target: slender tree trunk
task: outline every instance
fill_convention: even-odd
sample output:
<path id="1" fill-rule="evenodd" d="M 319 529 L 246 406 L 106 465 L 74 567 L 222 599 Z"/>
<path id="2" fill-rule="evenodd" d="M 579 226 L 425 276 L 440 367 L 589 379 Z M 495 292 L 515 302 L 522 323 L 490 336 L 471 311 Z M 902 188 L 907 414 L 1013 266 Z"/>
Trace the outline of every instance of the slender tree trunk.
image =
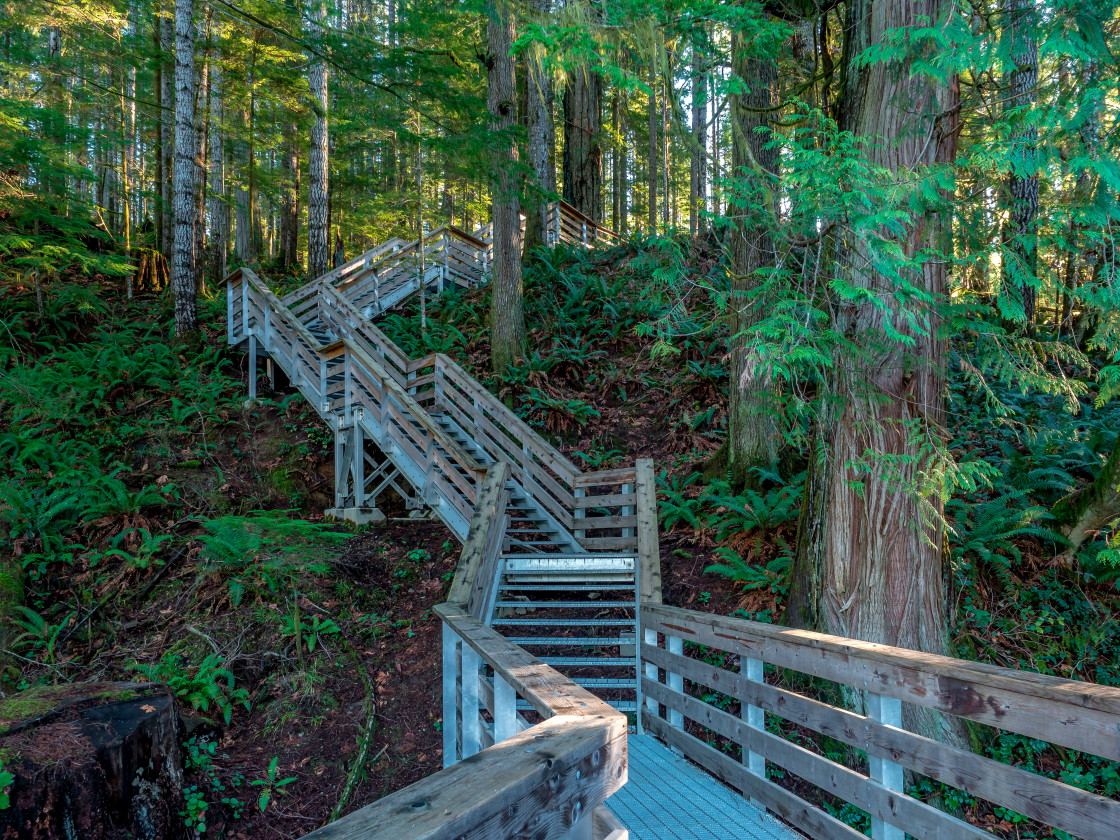
<path id="1" fill-rule="evenodd" d="M 612 196 L 611 219 L 611 225 L 614 230 L 620 230 L 621 203 L 623 199 L 621 177 L 622 144 L 621 139 L 621 91 L 616 87 L 612 90 L 611 101 L 612 156 L 611 164 Z"/>
<path id="2" fill-rule="evenodd" d="M 217 281 L 226 278 L 229 231 L 229 207 L 226 200 L 225 152 L 223 119 L 224 113 L 223 69 L 220 51 L 210 70 L 209 110 L 210 114 L 210 173 L 209 211 L 211 228 L 210 249 L 211 274 Z"/>
<path id="3" fill-rule="evenodd" d="M 252 160 L 250 150 L 251 145 L 246 136 L 251 128 L 251 124 L 248 109 L 243 108 L 240 113 L 240 120 L 243 130 L 242 137 L 236 140 L 238 178 L 236 188 L 235 226 L 235 258 L 242 264 L 251 264 L 256 258 L 252 234 L 252 201 L 250 161 Z"/>
<path id="4" fill-rule="evenodd" d="M 769 126 L 768 113 L 763 110 L 774 105 L 777 99 L 777 69 L 773 61 L 748 56 L 749 45 L 737 33 L 732 36 L 733 72 L 741 82 L 742 92 L 731 94 L 733 188 L 728 214 L 736 224 L 729 241 L 731 378 L 728 437 L 718 456 L 721 465 L 730 468 L 735 486 L 756 488 L 759 482 L 752 468 L 769 466 L 777 457 L 781 438 L 773 410 L 773 396 L 767 382 L 753 369 L 756 361 L 751 351 L 755 340 L 752 330 L 765 316 L 766 307 L 758 292 L 764 280 L 758 272 L 774 263 L 772 231 L 774 223 L 779 155 L 762 129 Z"/>
<path id="5" fill-rule="evenodd" d="M 206 287 L 205 268 L 207 264 L 205 245 L 206 217 L 206 155 L 209 131 L 209 107 L 207 97 L 209 93 L 209 69 L 211 53 L 209 32 L 207 34 L 207 46 L 202 65 L 196 77 L 195 128 L 195 144 L 193 149 L 195 194 L 194 199 L 194 237 L 192 262 L 199 291 L 205 293 Z M 207 7 L 207 18 L 211 13 Z M 211 25 L 207 19 L 207 30 Z"/>
<path id="6" fill-rule="evenodd" d="M 195 28 L 193 18 L 195 0 L 175 0 L 175 88 L 176 92 L 175 129 L 175 152 L 173 176 L 174 220 L 174 242 L 171 277 L 175 303 L 176 337 L 184 341 L 197 333 L 197 279 L 194 258 L 195 180 L 194 69 Z"/>
<path id="7" fill-rule="evenodd" d="M 546 243 L 548 202 L 541 193 L 546 192 L 554 193 L 556 185 L 555 168 L 550 152 L 550 139 L 553 132 L 553 96 L 551 75 L 544 68 L 539 55 L 526 55 L 527 78 L 528 154 L 534 181 L 527 192 L 526 223 L 524 248 L 526 254 Z M 531 0 L 531 7 L 535 17 L 543 20 L 548 14 L 551 0 Z"/>
<path id="8" fill-rule="evenodd" d="M 161 117 L 163 142 L 161 146 L 162 176 L 160 187 L 160 208 L 163 236 L 159 247 L 170 263 L 172 256 L 174 232 L 172 205 L 172 174 L 175 150 L 174 137 L 176 72 L 175 59 L 175 23 L 173 15 L 176 9 L 174 4 L 171 10 L 164 8 L 158 22 L 161 72 L 160 76 Z M 175 4 L 177 0 L 164 0 L 170 3 Z"/>
<path id="9" fill-rule="evenodd" d="M 309 70 L 309 86 L 315 118 L 311 130 L 309 160 L 308 262 L 308 277 L 314 279 L 330 271 L 329 212 L 329 192 L 328 71 L 324 61 L 316 57 L 312 57 Z M 325 8 L 321 5 L 315 5 L 309 29 L 312 43 L 319 44 L 322 39 L 322 23 L 325 17 Z"/>
<path id="10" fill-rule="evenodd" d="M 1033 121 L 1037 95 L 1038 73 L 1038 46 L 1031 34 L 1037 25 L 1034 12 L 1034 0 L 1011 0 L 1005 24 L 1005 36 L 1011 40 L 1011 59 L 1016 68 L 1007 77 L 1008 94 L 1004 110 L 1015 113 L 1011 117 L 1014 127 L 1010 140 L 1013 164 L 1007 182 L 1010 206 L 1007 236 L 1010 258 L 1006 257 L 1005 277 L 1021 297 L 1028 331 L 1034 323 L 1037 298 L 1035 282 L 1038 266 L 1037 241 L 1037 221 L 1039 202 L 1039 181 L 1037 171 L 1037 129 Z"/>
<path id="11" fill-rule="evenodd" d="M 692 121 L 693 147 L 691 159 L 690 180 L 690 232 L 695 235 L 703 230 L 702 216 L 706 208 L 706 176 L 707 164 L 706 121 L 707 101 L 706 78 L 703 53 L 701 48 L 702 36 L 698 34 L 693 43 L 692 66 L 693 93 L 692 100 Z"/>
<path id="12" fill-rule="evenodd" d="M 658 150 L 657 127 L 658 123 L 657 100 L 657 87 L 656 62 L 652 58 L 649 70 L 648 132 L 648 165 L 647 169 L 648 177 L 648 232 L 655 235 L 657 231 L 657 188 L 658 177 L 657 168 Z"/>
<path id="13" fill-rule="evenodd" d="M 602 222 L 602 170 L 601 125 L 602 77 L 587 68 L 577 68 L 570 78 L 564 93 L 564 135 L 563 196 L 566 201 L 597 223 Z"/>
<path id="14" fill-rule="evenodd" d="M 819 451 L 826 457 L 815 460 L 804 503 L 787 618 L 792 623 L 843 636 L 939 654 L 948 652 L 940 493 L 919 491 L 928 457 L 921 448 L 929 438 L 942 436 L 945 425 L 945 349 L 937 312 L 947 293 L 947 262 L 932 257 L 919 265 L 907 279 L 921 288 L 925 311 L 912 301 L 901 302 L 894 292 L 898 282 L 875 272 L 866 236 L 840 235 L 837 265 L 848 272 L 846 282 L 875 296 L 885 307 L 858 299 L 838 313 L 833 328 L 858 345 L 836 360 L 826 400 L 837 407 L 819 420 Z M 861 65 L 856 61 L 896 31 L 943 20 L 949 0 L 849 0 L 839 127 L 862 141 L 871 165 L 897 171 L 907 180 L 955 159 L 958 89 L 955 77 L 948 85 L 912 70 L 906 58 Z M 949 224 L 942 216 L 948 197 L 917 193 L 911 205 L 912 218 L 894 236 L 897 247 L 907 257 L 924 252 L 947 253 Z M 945 718 L 908 705 L 903 722 L 915 732 L 959 742 L 961 733 Z M 902 315 L 903 305 L 926 328 L 913 330 Z M 903 330 L 909 343 L 894 339 L 887 328 Z"/>
<path id="15" fill-rule="evenodd" d="M 162 106 L 155 119 L 155 143 L 154 154 L 155 176 L 155 188 L 154 219 L 156 240 L 154 248 L 163 251 L 165 239 L 163 204 L 163 185 L 167 177 L 164 166 L 164 146 L 170 144 L 170 139 L 165 132 Z M 160 0 L 155 0 L 155 17 L 152 30 L 155 52 L 161 56 L 162 45 L 162 16 Z M 155 62 L 153 90 L 155 98 L 163 105 L 163 73 L 164 63 L 161 57 Z"/>
<path id="16" fill-rule="evenodd" d="M 280 259 L 282 268 L 286 271 L 295 273 L 299 266 L 298 244 L 300 209 L 299 205 L 300 171 L 297 136 L 298 125 L 293 121 L 288 127 L 283 164 L 285 171 L 282 196 L 280 228 Z"/>
<path id="17" fill-rule="evenodd" d="M 488 109 L 491 134 L 493 250 L 492 304 L 490 316 L 491 362 L 494 373 L 503 374 L 525 353 L 525 332 L 521 267 L 521 232 L 518 197 L 515 185 L 515 170 L 518 160 L 517 144 L 513 132 L 517 118 L 517 96 L 514 61 L 510 55 L 514 34 L 514 12 L 506 0 L 490 0 L 487 33 Z"/>

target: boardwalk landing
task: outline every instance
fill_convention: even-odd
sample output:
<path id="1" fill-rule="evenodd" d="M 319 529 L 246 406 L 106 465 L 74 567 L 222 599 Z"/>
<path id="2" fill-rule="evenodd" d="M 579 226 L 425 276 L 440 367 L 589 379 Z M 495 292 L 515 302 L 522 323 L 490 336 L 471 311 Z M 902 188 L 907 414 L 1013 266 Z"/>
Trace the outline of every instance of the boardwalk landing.
<path id="1" fill-rule="evenodd" d="M 705 772 L 681 757 L 650 735 L 629 734 L 628 739 L 628 783 L 608 800 L 607 807 L 628 831 L 630 840 L 804 840 L 801 836 Z"/>

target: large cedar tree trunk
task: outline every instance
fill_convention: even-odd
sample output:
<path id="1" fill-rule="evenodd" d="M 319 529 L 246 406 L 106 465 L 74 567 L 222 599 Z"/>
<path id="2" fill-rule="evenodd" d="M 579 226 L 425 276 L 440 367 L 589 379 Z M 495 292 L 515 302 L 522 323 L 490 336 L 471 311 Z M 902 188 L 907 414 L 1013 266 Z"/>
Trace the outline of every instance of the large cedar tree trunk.
<path id="1" fill-rule="evenodd" d="M 542 64 L 539 56 L 529 54 L 526 58 L 527 76 L 528 154 L 530 167 L 533 173 L 534 185 L 527 193 L 526 223 L 524 247 L 526 255 L 534 248 L 544 245 L 547 240 L 547 216 L 548 202 L 540 192 L 554 193 L 556 188 L 555 170 L 551 156 L 550 141 L 553 130 L 553 94 L 551 77 Z M 531 7 L 536 16 L 542 20 L 548 15 L 550 0 L 532 0 Z"/>
<path id="2" fill-rule="evenodd" d="M 777 103 L 777 68 L 771 59 L 749 57 L 749 45 L 736 35 L 732 40 L 734 74 L 743 81 L 742 92 L 734 94 L 731 101 L 732 137 L 732 172 L 734 183 L 728 214 L 736 223 L 729 243 L 731 300 L 730 315 L 731 377 L 728 436 L 720 457 L 731 472 L 735 486 L 755 487 L 758 482 L 752 467 L 770 465 L 777 456 L 781 439 L 772 408 L 773 400 L 768 383 L 756 376 L 750 348 L 754 342 L 751 330 L 765 316 L 763 302 L 754 295 L 762 281 L 758 272 L 775 261 L 771 236 L 779 156 L 767 133 L 758 130 L 767 126 L 771 112 L 764 111 Z"/>
<path id="3" fill-rule="evenodd" d="M 308 277 L 314 279 L 330 271 L 329 210 L 329 191 L 328 74 L 325 62 L 317 57 L 313 57 L 309 69 L 309 83 L 315 117 L 311 130 L 309 158 L 308 265 Z M 320 42 L 322 35 L 321 21 L 326 13 L 321 5 L 315 7 L 310 28 L 313 42 Z"/>
<path id="4" fill-rule="evenodd" d="M 175 304 L 175 324 L 177 340 L 183 340 L 197 333 L 197 280 L 194 256 L 195 199 L 196 177 L 195 165 L 194 84 L 194 47 L 195 41 L 194 0 L 175 0 L 175 152 L 173 172 L 173 201 L 174 235 L 171 278 Z"/>
<path id="5" fill-rule="evenodd" d="M 160 206 L 162 238 L 159 246 L 170 263 L 172 258 L 174 233 L 172 187 L 174 156 L 173 134 L 176 130 L 175 121 L 175 97 L 176 75 L 175 20 L 173 16 L 177 7 L 175 0 L 163 0 L 173 4 L 171 12 L 164 8 L 158 23 L 160 55 L 160 90 L 161 110 L 160 114 L 162 142 L 160 150 L 161 162 Z"/>
<path id="6" fill-rule="evenodd" d="M 570 204 L 597 223 L 602 222 L 602 174 L 601 125 L 602 77 L 587 68 L 580 68 L 575 71 L 564 92 L 564 133 L 563 198 Z"/>
<path id="7" fill-rule="evenodd" d="M 488 87 L 487 103 L 491 133 L 493 249 L 492 302 L 490 320 L 492 369 L 497 373 L 504 373 L 525 351 L 525 334 L 521 264 L 521 230 L 514 170 L 518 160 L 517 144 L 513 132 L 517 118 L 517 97 L 514 61 L 510 54 L 514 35 L 513 9 L 503 0 L 492 0 L 489 10 L 487 55 Z"/>
<path id="8" fill-rule="evenodd" d="M 934 310 L 909 301 L 906 305 L 927 330 L 910 330 L 888 278 L 868 268 L 866 241 L 849 233 L 838 242 L 837 266 L 848 266 L 847 283 L 873 292 L 888 304 L 884 309 L 864 302 L 849 304 L 833 325 L 857 346 L 838 359 L 829 389 L 839 406 L 818 423 L 823 459 L 814 458 L 804 502 L 787 621 L 833 634 L 939 654 L 947 653 L 947 623 L 940 496 L 935 491 L 922 496 L 915 488 L 923 462 L 922 438 L 943 435 L 945 416 L 944 342 Z M 864 141 L 864 152 L 873 165 L 899 171 L 901 178 L 912 179 L 924 168 L 953 162 L 956 150 L 956 122 L 959 88 L 912 72 L 907 59 L 860 65 L 856 60 L 894 31 L 941 21 L 950 6 L 948 0 L 851 0 L 848 5 L 839 127 Z M 907 257 L 925 249 L 945 252 L 949 227 L 936 197 L 916 209 L 896 244 Z M 961 735 L 942 717 L 908 705 L 903 718 L 909 728 L 934 737 L 958 740 Z M 946 263 L 931 258 L 911 278 L 937 307 L 947 293 Z M 886 336 L 887 323 L 897 326 L 913 343 L 909 345 Z"/>

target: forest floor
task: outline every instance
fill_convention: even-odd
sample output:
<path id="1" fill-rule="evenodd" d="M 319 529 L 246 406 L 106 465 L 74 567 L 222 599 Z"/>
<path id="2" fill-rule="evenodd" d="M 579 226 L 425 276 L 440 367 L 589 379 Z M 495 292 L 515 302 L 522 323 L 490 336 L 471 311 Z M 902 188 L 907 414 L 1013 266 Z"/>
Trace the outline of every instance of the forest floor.
<path id="1" fill-rule="evenodd" d="M 2 677 L 3 702 L 45 684 L 154 679 L 167 682 L 184 706 L 188 782 L 197 793 L 182 809 L 212 837 L 295 838 L 328 821 L 350 774 L 366 724 L 367 673 L 376 698 L 375 727 L 366 764 L 345 810 L 367 804 L 441 768 L 439 626 L 430 609 L 444 598 L 460 549 L 445 526 L 392 508 L 384 527 L 353 531 L 321 523 L 331 490 L 331 438 L 301 397 L 263 391 L 257 404 L 247 405 L 244 360 L 226 347 L 222 296 L 205 305 L 205 343 L 195 351 L 170 344 L 166 295 L 148 295 L 129 302 L 102 288 L 69 284 L 49 294 L 42 310 L 28 289 L 0 300 L 8 333 L 0 343 L 0 495 L 0 552 L 23 570 L 26 596 L 4 645 L 13 651 Z M 705 305 L 647 293 L 664 257 L 640 252 L 597 262 L 561 253 L 527 269 L 531 358 L 504 380 L 488 375 L 484 290 L 431 302 L 426 333 L 410 309 L 385 317 L 382 327 L 413 356 L 436 350 L 455 356 L 578 463 L 603 469 L 651 456 L 658 464 L 664 592 L 667 603 L 770 622 L 780 620 L 804 475 L 795 463 L 768 471 L 757 491 L 736 490 L 724 479 L 700 474 L 725 433 L 727 408 L 726 331 L 697 314 Z M 1085 404 L 1076 418 L 1050 399 L 1019 397 L 1020 417 L 997 426 L 961 384 L 953 384 L 954 448 L 962 458 L 988 458 L 1001 478 L 980 495 L 948 506 L 956 615 L 953 637 L 961 656 L 1120 686 L 1120 604 L 1114 571 L 1085 564 L 1086 574 L 1074 578 L 1055 567 L 1046 511 L 1059 495 L 1091 479 L 1093 458 L 1110 447 L 1120 415 Z M 984 748 L 989 754 L 1116 796 L 1120 782 L 1101 761 L 1055 754 L 1039 743 L 1000 735 Z M 963 802 L 968 817 L 1008 837 L 1030 836 L 1012 813 Z M 687 256 L 698 289 L 716 264 L 716 254 L 700 249 Z M 837 814 L 863 828 L 864 817 L 836 806 Z M 262 809 L 257 797 L 266 787 L 274 795 Z"/>

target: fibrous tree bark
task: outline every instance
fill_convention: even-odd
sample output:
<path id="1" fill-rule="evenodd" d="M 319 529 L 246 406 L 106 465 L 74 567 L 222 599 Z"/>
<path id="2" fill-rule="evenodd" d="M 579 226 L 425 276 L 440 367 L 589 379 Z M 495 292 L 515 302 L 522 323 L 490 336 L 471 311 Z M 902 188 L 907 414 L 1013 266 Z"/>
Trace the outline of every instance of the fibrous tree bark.
<path id="1" fill-rule="evenodd" d="M 940 494 L 922 470 L 930 462 L 924 444 L 942 437 L 945 424 L 944 343 L 937 312 L 947 293 L 947 262 L 927 255 L 947 252 L 948 220 L 942 216 L 949 201 L 935 190 L 921 190 L 908 203 L 909 218 L 892 230 L 885 246 L 901 266 L 902 275 L 916 290 L 901 299 L 900 280 L 876 271 L 868 234 L 841 233 L 835 242 L 837 271 L 861 294 L 837 312 L 833 326 L 850 343 L 835 362 L 827 390 L 833 408 L 822 415 L 802 512 L 787 621 L 828 633 L 928 652 L 947 653 L 947 607 L 945 594 Z M 913 70 L 906 56 L 863 63 L 859 59 L 896 31 L 943 20 L 950 7 L 948 0 L 850 0 L 848 4 L 839 127 L 857 137 L 870 164 L 912 180 L 955 159 L 959 92 L 955 77 L 945 82 Z M 903 723 L 926 735 L 956 740 L 960 735 L 945 718 L 907 706 Z M 904 340 L 890 335 L 896 327 Z"/>
<path id="2" fill-rule="evenodd" d="M 721 467 L 729 468 L 736 487 L 757 487 L 758 481 L 752 467 L 767 467 L 777 458 L 781 437 L 773 408 L 774 401 L 769 384 L 754 370 L 757 361 L 750 350 L 754 344 L 752 329 L 765 317 L 765 302 L 759 291 L 765 279 L 759 272 L 774 264 L 774 244 L 771 234 L 774 224 L 779 153 L 767 129 L 777 100 L 777 67 L 771 58 L 750 56 L 749 47 L 737 34 L 732 37 L 733 73 L 741 81 L 741 91 L 731 96 L 732 142 L 732 189 L 727 213 L 736 223 L 728 244 L 728 268 L 730 280 L 730 329 L 731 371 L 728 436 L 716 459 Z"/>
<path id="3" fill-rule="evenodd" d="M 490 327 L 492 369 L 500 375 L 525 354 L 525 334 L 521 264 L 521 232 L 518 195 L 515 185 L 515 170 L 518 160 L 517 142 L 513 133 L 517 119 L 517 97 L 514 62 L 510 54 L 514 36 L 514 12 L 505 0 L 491 0 L 488 12 L 486 68 L 488 76 L 487 102 L 491 140 L 493 251 Z"/>
<path id="4" fill-rule="evenodd" d="M 1037 170 L 1037 130 L 1031 113 L 1037 101 L 1038 69 L 1038 46 L 1031 34 L 1037 25 L 1034 15 L 1034 0 L 1010 0 L 1003 33 L 1010 41 L 1010 55 L 1014 68 L 1007 76 L 1008 91 L 1004 109 L 1014 128 L 1010 138 L 1013 160 L 1007 183 L 1008 197 L 1010 202 L 1007 237 L 1010 259 L 1006 258 L 1005 280 L 1021 299 L 1028 329 L 1034 320 L 1038 295 L 1034 280 L 1038 267 L 1037 238 L 1037 220 L 1039 204 L 1039 182 Z"/>
<path id="5" fill-rule="evenodd" d="M 194 255 L 195 197 L 196 172 L 194 156 L 196 152 L 194 115 L 195 57 L 194 0 L 175 0 L 175 152 L 173 172 L 173 202 L 174 234 L 171 276 L 175 305 L 175 322 L 177 339 L 185 340 L 197 333 L 197 279 Z"/>
<path id="6" fill-rule="evenodd" d="M 529 53 L 526 57 L 527 82 L 528 154 L 534 182 L 527 191 L 526 223 L 524 247 L 526 255 L 537 247 L 544 245 L 547 239 L 547 216 L 548 202 L 541 193 L 554 193 L 556 189 L 555 165 L 551 155 L 550 141 L 553 131 L 553 93 L 552 78 L 542 63 L 541 55 Z M 531 7 L 535 15 L 543 19 L 549 11 L 550 0 L 532 0 Z"/>
<path id="7" fill-rule="evenodd" d="M 308 275 L 310 279 L 317 278 L 330 270 L 329 211 L 329 186 L 328 73 L 325 60 L 313 55 L 309 69 L 309 83 L 312 107 L 316 115 L 311 130 L 309 157 L 308 257 Z M 317 0 L 313 0 L 309 34 L 313 43 L 320 43 L 323 35 L 322 24 L 326 9 Z"/>
<path id="8" fill-rule="evenodd" d="M 576 69 L 570 78 L 563 97 L 564 113 L 563 198 L 596 223 L 602 222 L 602 160 L 601 135 L 602 77 L 585 66 Z"/>

